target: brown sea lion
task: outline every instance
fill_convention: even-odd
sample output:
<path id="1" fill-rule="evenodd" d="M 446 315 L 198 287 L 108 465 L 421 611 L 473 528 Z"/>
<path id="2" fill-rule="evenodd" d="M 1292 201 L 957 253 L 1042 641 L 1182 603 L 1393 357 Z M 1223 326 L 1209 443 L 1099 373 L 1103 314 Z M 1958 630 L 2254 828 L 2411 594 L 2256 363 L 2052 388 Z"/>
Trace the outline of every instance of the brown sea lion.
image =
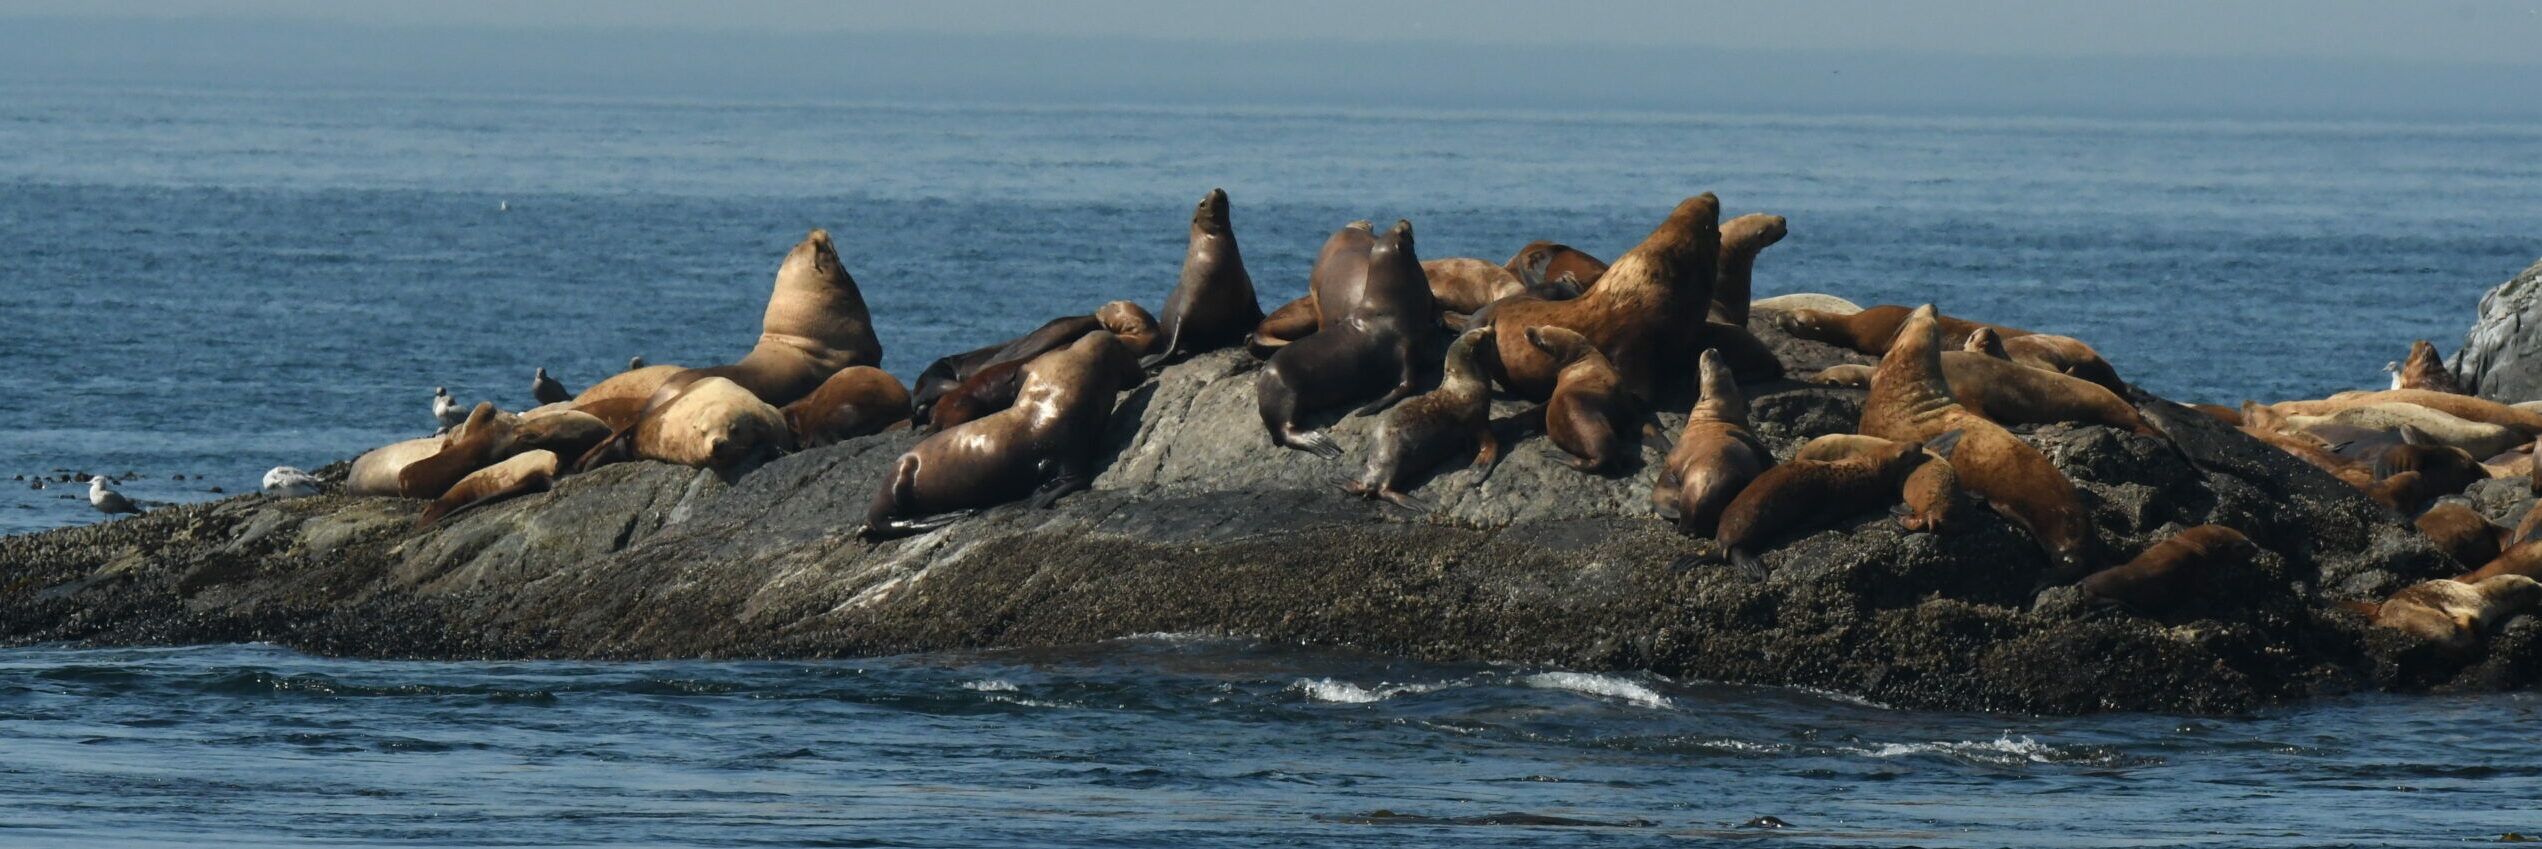
<path id="1" fill-rule="evenodd" d="M 958 387 L 937 400 L 929 413 L 928 426 L 931 430 L 941 431 L 1004 409 L 1012 405 L 1023 384 L 1024 367 L 1030 360 L 1009 360 L 992 365 L 973 374 Z"/>
<path id="2" fill-rule="evenodd" d="M 2522 574 L 2499 574 L 2470 583 L 2448 580 L 2431 581 L 2402 589 L 2380 603 L 2346 603 L 2341 606 L 2363 613 L 2377 626 L 2397 629 L 2417 636 L 2453 655 L 2465 655 L 2478 648 L 2483 638 L 2512 617 L 2530 609 L 2542 600 L 2542 584 Z"/>
<path id="3" fill-rule="evenodd" d="M 1036 507 L 1048 507 L 1065 494 L 1087 487 L 1098 471 L 1093 463 L 1118 392 L 1128 387 L 1124 376 L 1137 366 L 1109 331 L 1098 331 L 1024 364 L 1024 383 L 1013 406 L 930 436 L 905 452 L 887 473 L 858 534 L 870 538 L 898 536 L 934 529 L 975 510 L 1031 495 Z"/>
<path id="4" fill-rule="evenodd" d="M 1786 235 L 1786 221 L 1781 215 L 1749 214 L 1722 223 L 1716 282 L 1711 294 L 1708 320 L 1743 327 L 1747 325 L 1751 306 L 1751 280 L 1754 262 L 1759 253 Z"/>
<path id="5" fill-rule="evenodd" d="M 1896 333 L 1876 371 L 1861 417 L 1860 433 L 1905 441 L 1924 442 L 1954 430 L 1962 433 L 1950 448 L 1938 452 L 1951 463 L 1962 485 L 2034 537 L 2049 556 L 2052 580 L 2065 581 L 2083 576 L 2091 537 L 2089 520 L 2074 484 L 2038 451 L 1996 423 L 1958 403 L 1944 377 L 1942 331 L 1935 311 L 1930 304 L 1915 309 Z"/>
<path id="6" fill-rule="evenodd" d="M 1545 300 L 1565 300 L 1579 296 L 1585 287 L 1579 282 L 1576 269 L 1553 274 L 1549 270 L 1564 248 L 1540 241 L 1523 249 L 1502 267 L 1519 278 L 1523 292 Z"/>
<path id="7" fill-rule="evenodd" d="M 1139 304 L 1126 300 L 1116 300 L 1107 303 L 1096 310 L 1093 316 L 1102 327 L 1112 333 L 1123 348 L 1135 357 L 1143 358 L 1154 349 L 1159 337 L 1159 325 L 1157 319 Z"/>
<path id="8" fill-rule="evenodd" d="M 1339 322 L 1363 296 L 1367 285 L 1368 255 L 1375 242 L 1372 223 L 1362 220 L 1349 223 L 1328 237 L 1311 269 L 1308 294 L 1275 310 L 1258 324 L 1246 342 L 1250 352 L 1267 359 L 1280 348 L 1310 335 L 1329 322 Z"/>
<path id="9" fill-rule="evenodd" d="M 722 471 L 769 459 L 794 447 L 792 433 L 782 412 L 731 379 L 709 376 L 690 383 L 645 410 L 636 423 L 585 454 L 576 468 L 586 471 L 611 462 L 644 459 Z"/>
<path id="10" fill-rule="evenodd" d="M 1570 280 L 1575 297 L 1591 289 L 1608 269 L 1608 264 L 1584 252 L 1563 244 L 1547 241 L 1535 241 L 1521 248 L 1504 266 L 1524 279 L 1528 276 L 1524 269 L 1531 267 L 1536 256 L 1543 255 L 1545 263 L 1541 276 L 1548 286 L 1566 278 Z"/>
<path id="11" fill-rule="evenodd" d="M 400 496 L 399 474 L 406 466 L 440 452 L 445 444 L 445 437 L 435 436 L 401 441 L 377 448 L 360 455 L 351 466 L 344 488 L 345 494 L 359 496 Z"/>
<path id="12" fill-rule="evenodd" d="M 1514 294 L 1533 294 L 1544 298 L 1544 293 L 1528 291 L 1521 276 L 1498 264 L 1475 258 L 1456 257 L 1423 261 L 1422 267 L 1429 282 L 1437 310 L 1468 314 L 1495 300 Z"/>
<path id="13" fill-rule="evenodd" d="M 937 359 L 921 372 L 910 393 L 913 421 L 923 423 L 930 420 L 937 401 L 985 369 L 1003 363 L 1020 363 L 1072 343 L 1097 328 L 1112 331 L 1125 348 L 1142 357 L 1151 352 L 1159 334 L 1155 320 L 1145 309 L 1130 301 L 1111 301 L 1090 315 L 1066 316 L 1050 320 L 1035 330 L 1010 340 Z"/>
<path id="14" fill-rule="evenodd" d="M 735 364 L 688 370 L 665 379 L 664 386 L 677 387 L 709 377 L 725 377 L 770 405 L 787 405 L 809 394 L 834 373 L 854 365 L 879 365 L 883 352 L 857 284 L 844 268 L 828 231 L 816 228 L 790 250 L 779 267 L 763 318 L 763 333 L 751 351 Z"/>
<path id="15" fill-rule="evenodd" d="M 471 473 L 453 485 L 422 512 L 417 521 L 417 527 L 429 527 L 456 513 L 515 496 L 549 490 L 560 469 L 560 457 L 554 452 L 542 449 L 527 451 Z"/>
<path id="16" fill-rule="evenodd" d="M 1314 334 L 1277 350 L 1256 379 L 1258 412 L 1274 443 L 1328 457 L 1340 456 L 1340 448 L 1321 432 L 1298 427 L 1299 418 L 1309 412 L 1383 393 L 1359 412 L 1372 415 L 1413 394 L 1418 385 L 1420 352 L 1429 350 L 1436 327 L 1430 291 L 1417 257 L 1411 224 L 1400 219 L 1368 249 L 1368 270 L 1356 292 L 1346 285 L 1317 292 L 1318 308 L 1326 317 Z M 1340 296 L 1354 294 L 1357 299 L 1345 302 Z"/>
<path id="17" fill-rule="evenodd" d="M 615 431 L 604 419 L 576 408 L 536 410 L 523 414 L 513 429 L 510 444 L 498 448 L 495 453 L 496 458 L 506 459 L 528 451 L 546 450 L 563 457 L 578 457 L 608 438 Z"/>
<path id="18" fill-rule="evenodd" d="M 1231 223 L 1229 199 L 1223 189 L 1213 189 L 1196 207 L 1191 220 L 1187 250 L 1179 281 L 1165 303 L 1157 336 L 1165 341 L 1140 362 L 1141 368 L 1151 368 L 1179 355 L 1202 352 L 1239 343 L 1264 319 L 1251 279 L 1247 274 Z"/>
<path id="19" fill-rule="evenodd" d="M 1557 326 L 1576 331 L 1596 345 L 1613 363 L 1626 389 L 1645 401 L 1657 396 L 1657 358 L 1671 328 L 1677 326 L 1683 312 L 1698 314 L 1709 304 L 1719 248 L 1719 200 L 1709 193 L 1683 200 L 1660 226 L 1612 266 L 1580 298 L 1552 302 L 1523 296 L 1499 300 L 1488 314 L 1495 331 L 1496 379 L 1515 393 L 1530 399 L 1550 398 L 1560 369 L 1553 359 L 1529 341 L 1525 331 L 1536 326 Z"/>
<path id="20" fill-rule="evenodd" d="M 1749 430 L 1749 407 L 1731 371 L 1716 352 L 1707 351 L 1699 357 L 1700 395 L 1689 414 L 1688 422 L 1667 457 L 1650 497 L 1661 513 L 1674 519 L 1681 531 L 1700 536 L 1716 532 L 1723 509 L 1760 474 L 1775 464 L 1772 454 Z"/>
<path id="21" fill-rule="evenodd" d="M 2436 497 L 2458 493 L 2481 480 L 2487 479 L 2487 472 L 2474 457 L 2460 449 L 2448 446 L 2405 444 L 2386 449 L 2373 463 L 2375 479 L 2388 480 L 2404 473 L 2416 473 L 2423 481 L 2422 496 L 2405 505 L 2394 505 L 2406 514 L 2414 514 L 2420 506 Z"/>
<path id="22" fill-rule="evenodd" d="M 1267 314 L 1265 318 L 1246 339 L 1247 350 L 1258 358 L 1267 359 L 1279 348 L 1313 333 L 1318 324 L 1315 299 L 1311 293 L 1286 303 Z"/>
<path id="23" fill-rule="evenodd" d="M 1626 451 L 1618 425 L 1631 420 L 1628 401 L 1620 389 L 1620 378 L 1611 362 L 1583 335 L 1558 326 L 1529 327 L 1524 334 L 1531 344 L 1552 358 L 1559 368 L 1557 383 L 1544 411 L 1546 431 L 1554 444 L 1573 457 L 1566 462 L 1577 470 L 1596 472 L 1610 468 Z"/>
<path id="24" fill-rule="evenodd" d="M 1891 441 L 1883 445 L 1869 446 L 1840 460 L 1827 461 L 1796 459 L 1764 470 L 1722 509 L 1715 539 L 1732 561 L 1752 571 L 1763 571 L 1755 558 L 1755 549 L 1789 529 L 1866 512 L 1894 502 L 1907 476 L 1932 458 L 1916 443 Z"/>
<path id="25" fill-rule="evenodd" d="M 799 447 L 809 449 L 879 432 L 907 420 L 911 414 L 911 396 L 895 377 L 874 366 L 854 366 L 835 373 L 810 395 L 780 409 Z"/>
<path id="26" fill-rule="evenodd" d="M 2189 528 L 2155 544 L 2129 562 L 2094 572 L 2078 583 L 2086 598 L 2100 603 L 2122 605 L 2133 610 L 2155 615 L 2167 614 L 2206 594 L 2226 570 L 2245 568 L 2260 549 L 2245 536 L 2228 526 L 2210 524 Z"/>
<path id="27" fill-rule="evenodd" d="M 2245 420 L 2240 410 L 2222 405 L 2207 403 L 2185 405 L 2195 410 L 2230 426 L 2238 428 L 2245 424 Z"/>
<path id="28" fill-rule="evenodd" d="M 2445 500 L 2432 506 L 2414 520 L 2413 524 L 2435 544 L 2439 550 L 2463 565 L 2486 564 L 2498 557 L 2501 550 L 2499 529 L 2477 510 L 2457 500 Z"/>
<path id="29" fill-rule="evenodd" d="M 1961 489 L 1955 472 L 1941 455 L 1927 449 L 1929 460 L 1909 473 L 1900 487 L 1900 506 L 1893 511 L 1902 527 L 1911 531 L 1946 532 L 1960 524 Z M 1802 445 L 1795 453 L 1793 460 L 1829 462 L 1874 454 L 1899 443 L 1879 437 L 1840 433 L 1819 436 Z M 1948 434 L 1934 442 L 1947 446 Z"/>
<path id="30" fill-rule="evenodd" d="M 1345 490 L 1363 497 L 1381 497 L 1406 508 L 1425 512 L 1431 508 L 1403 490 L 1410 478 L 1471 443 L 1478 449 L 1472 466 L 1480 471 L 1476 485 L 1489 478 L 1501 454 L 1501 444 L 1489 425 L 1489 385 L 1479 360 L 1481 346 L 1489 344 L 1489 328 L 1469 329 L 1451 343 L 1444 360 L 1442 382 L 1438 388 L 1410 399 L 1387 411 L 1372 435 L 1370 454 L 1360 478 L 1341 483 Z"/>
<path id="31" fill-rule="evenodd" d="M 462 425 L 452 430 L 441 450 L 432 455 L 409 463 L 398 472 L 399 492 L 402 497 L 431 499 L 439 497 L 466 475 L 504 459 L 499 452 L 511 443 L 517 417 L 499 411 L 489 402 L 480 402 Z"/>
<path id="32" fill-rule="evenodd" d="M 2395 372 L 2392 389 L 2413 389 L 2461 395 L 2467 395 L 2451 371 L 2445 368 L 2432 343 L 2423 339 L 2413 341 L 2410 354 Z"/>
<path id="33" fill-rule="evenodd" d="M 2327 415 L 2346 408 L 2393 402 L 2413 403 L 2464 419 L 2509 427 L 2529 436 L 2542 434 L 2542 412 L 2526 410 L 2476 397 L 2420 389 L 2403 389 L 2372 392 L 2343 393 L 2330 399 L 2311 401 L 2289 401 L 2268 405 L 2273 411 L 2288 415 Z"/>
<path id="34" fill-rule="evenodd" d="M 1784 330 L 1793 335 L 1875 356 L 1883 355 L 1913 309 L 1896 305 L 1880 305 L 1866 308 L 1853 314 L 1840 314 L 1807 309 L 1785 311 L 1779 321 Z M 1963 349 L 1970 332 L 1980 327 L 1991 328 L 1998 337 L 2007 340 L 2032 333 L 2029 331 L 1938 315 L 1937 319 L 1946 349 Z"/>
<path id="35" fill-rule="evenodd" d="M 1963 405 L 1998 424 L 2009 425 L 2072 422 L 2104 425 L 2154 437 L 2162 434 L 2131 405 L 2112 391 L 2077 377 L 2022 365 L 1999 357 L 1968 351 L 1946 351 L 1941 356 L 1944 378 L 1955 398 Z M 1830 385 L 1869 387 L 1874 367 L 1847 364 L 1830 367 L 1810 377 L 1812 382 Z"/>
<path id="36" fill-rule="evenodd" d="M 2008 358 L 2023 365 L 2072 376 L 2097 384 L 2115 393 L 2124 393 L 2128 388 L 2112 367 L 2092 346 L 2071 337 L 2044 333 L 2030 333 L 2001 339 L 2001 344 Z"/>
<path id="37" fill-rule="evenodd" d="M 2499 575 L 2520 575 L 2528 577 L 2542 576 L 2542 540 L 2519 541 L 2481 563 L 2478 568 L 2452 579 L 2464 583 L 2474 583 Z"/>

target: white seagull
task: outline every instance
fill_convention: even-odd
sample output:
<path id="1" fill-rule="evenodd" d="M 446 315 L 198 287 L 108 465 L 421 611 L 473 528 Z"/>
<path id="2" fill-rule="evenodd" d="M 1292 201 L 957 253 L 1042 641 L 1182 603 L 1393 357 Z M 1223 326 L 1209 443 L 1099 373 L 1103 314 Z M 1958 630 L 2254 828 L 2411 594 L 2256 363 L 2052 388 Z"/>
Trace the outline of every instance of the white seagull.
<path id="1" fill-rule="evenodd" d="M 432 403 L 432 411 L 440 429 L 436 433 L 445 432 L 465 422 L 469 412 L 458 405 L 447 392 L 446 387 L 437 386 Z"/>
<path id="2" fill-rule="evenodd" d="M 143 512 L 140 508 L 122 494 L 111 489 L 109 479 L 102 475 L 90 478 L 89 500 L 93 508 L 102 513 L 110 515 L 125 513 L 137 514 Z"/>
<path id="3" fill-rule="evenodd" d="M 262 487 L 264 492 L 281 497 L 304 497 L 317 495 L 320 491 L 320 481 L 316 476 L 296 467 L 278 466 L 268 471 L 263 478 Z"/>

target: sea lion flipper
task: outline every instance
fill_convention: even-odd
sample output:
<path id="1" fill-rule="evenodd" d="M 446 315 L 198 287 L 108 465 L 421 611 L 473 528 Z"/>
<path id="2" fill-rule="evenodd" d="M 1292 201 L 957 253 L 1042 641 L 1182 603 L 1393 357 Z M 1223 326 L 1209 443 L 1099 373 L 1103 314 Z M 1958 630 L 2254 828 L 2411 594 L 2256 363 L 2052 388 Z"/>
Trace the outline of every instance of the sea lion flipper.
<path id="1" fill-rule="evenodd" d="M 1478 487 L 1488 480 L 1496 468 L 1503 454 L 1503 446 L 1497 434 L 1486 425 L 1477 429 L 1476 439 L 1479 445 L 1473 467 L 1481 471 L 1475 483 Z"/>
<path id="2" fill-rule="evenodd" d="M 1955 429 L 1941 434 L 1926 442 L 1922 448 L 1928 452 L 1947 460 L 1951 455 L 1965 434 L 1965 430 L 1959 430 Z"/>
<path id="3" fill-rule="evenodd" d="M 1381 490 L 1377 493 L 1386 500 L 1404 509 L 1420 513 L 1431 513 L 1436 511 L 1436 507 L 1428 502 L 1410 494 L 1394 490 Z"/>
<path id="4" fill-rule="evenodd" d="M 1305 451 L 1327 459 L 1339 459 L 1344 451 L 1329 435 L 1317 430 L 1308 430 L 1294 433 L 1288 437 L 1287 443 L 1290 447 Z"/>
<path id="5" fill-rule="evenodd" d="M 1053 478 L 1036 491 L 1032 500 L 1032 506 L 1037 509 L 1051 509 L 1058 499 L 1076 491 L 1087 489 L 1091 480 L 1081 474 L 1067 473 Z"/>

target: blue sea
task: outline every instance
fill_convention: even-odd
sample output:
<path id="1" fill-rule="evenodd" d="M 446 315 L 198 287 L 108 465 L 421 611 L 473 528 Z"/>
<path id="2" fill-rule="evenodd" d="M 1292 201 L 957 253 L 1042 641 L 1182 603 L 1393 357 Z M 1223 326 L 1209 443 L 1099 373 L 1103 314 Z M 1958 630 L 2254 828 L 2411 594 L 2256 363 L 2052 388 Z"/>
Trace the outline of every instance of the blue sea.
<path id="1" fill-rule="evenodd" d="M 811 227 L 828 227 L 871 306 L 893 373 L 1124 297 L 1158 309 L 1175 280 L 1191 204 L 1221 186 L 1266 307 L 1300 294 L 1321 237 L 1352 218 L 1413 220 L 1422 256 L 1503 259 L 1530 239 L 1556 239 L 1612 259 L 1689 193 L 1717 191 L 1727 211 L 1784 214 L 1791 234 L 1758 262 L 1757 293 L 1827 292 L 1865 303 L 1937 303 L 1954 314 L 2086 338 L 2130 380 L 2179 401 L 2283 400 L 2378 384 L 2415 338 L 2455 348 L 2481 293 L 2542 256 L 2542 126 L 2019 118 L 685 102 L 312 90 L 172 89 L 0 84 L 0 534 L 93 522 L 74 474 L 112 474 L 140 500 L 186 503 L 249 490 L 276 464 L 311 468 L 429 430 L 432 387 L 518 409 L 538 366 L 580 389 L 640 355 L 655 363 L 722 363 L 749 348 L 778 258 Z M 134 650 L 40 647 L 0 651 L 0 845 L 827 845 L 850 846 L 1669 845 L 1764 837 L 1786 845 L 2431 845 L 2542 831 L 2534 696 L 2358 697 L 2231 718 L 2124 716 L 2060 719 L 1899 711 L 1825 694 L 1535 668 L 1437 665 L 1166 636 L 1055 652 L 938 655 L 799 664 L 370 663 L 314 658 L 263 645 Z M 1606 825 L 1512 824 L 1507 811 Z"/>

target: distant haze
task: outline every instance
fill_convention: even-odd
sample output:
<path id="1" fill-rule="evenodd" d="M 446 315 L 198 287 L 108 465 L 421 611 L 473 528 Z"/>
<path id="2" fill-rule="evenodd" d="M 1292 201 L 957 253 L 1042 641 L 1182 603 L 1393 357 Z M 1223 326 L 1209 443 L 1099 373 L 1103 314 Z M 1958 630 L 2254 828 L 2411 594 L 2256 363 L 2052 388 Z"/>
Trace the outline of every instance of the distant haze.
<path id="1" fill-rule="evenodd" d="M 95 0 L 74 4 L 0 0 L 0 83 L 333 87 L 716 99 L 1079 102 L 1301 106 L 1924 113 L 2542 119 L 2542 2 L 2143 2 L 2089 5 L 1955 0 L 1902 4 L 1798 0 L 1732 3 L 1618 2 L 1552 6 L 1503 2 L 1229 4 L 1112 0 L 1066 3 L 609 2 L 350 4 L 289 0 Z"/>

